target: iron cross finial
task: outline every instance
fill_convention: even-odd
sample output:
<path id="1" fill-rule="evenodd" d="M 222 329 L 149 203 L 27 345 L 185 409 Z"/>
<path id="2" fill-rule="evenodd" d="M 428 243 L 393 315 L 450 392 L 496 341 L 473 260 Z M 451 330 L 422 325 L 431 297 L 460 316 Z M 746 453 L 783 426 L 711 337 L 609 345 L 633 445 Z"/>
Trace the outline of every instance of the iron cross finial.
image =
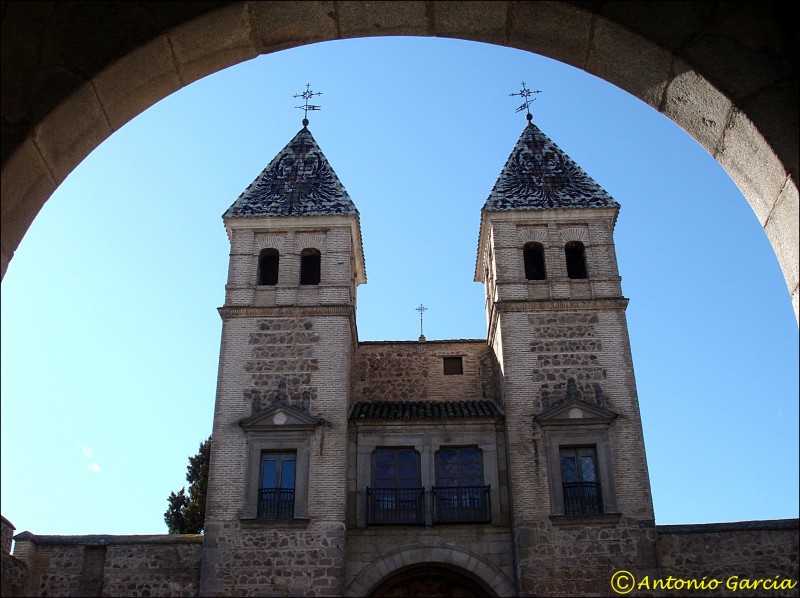
<path id="1" fill-rule="evenodd" d="M 309 101 L 312 97 L 322 95 L 322 92 L 314 92 L 310 90 L 310 85 L 308 82 L 306 86 L 306 91 L 300 94 L 295 94 L 293 98 L 301 98 L 305 100 L 304 106 L 296 106 L 297 109 L 304 109 L 304 118 L 302 122 L 304 127 L 308 125 L 307 113 L 309 110 L 313 111 L 321 109 L 321 106 L 309 104 Z"/>
<path id="2" fill-rule="evenodd" d="M 537 97 L 531 97 L 532 94 L 537 94 L 541 93 L 541 90 L 528 90 L 524 81 L 521 84 L 521 90 L 517 93 L 511 93 L 510 96 L 518 96 L 524 98 L 524 102 L 517 108 L 515 112 L 521 112 L 522 110 L 526 110 L 526 120 L 531 121 L 532 117 L 529 106 Z"/>
<path id="3" fill-rule="evenodd" d="M 429 308 L 424 307 L 424 305 L 420 303 L 420 306 L 414 309 L 420 313 L 420 337 L 422 338 L 424 337 L 423 332 L 423 315 L 425 311 Z"/>

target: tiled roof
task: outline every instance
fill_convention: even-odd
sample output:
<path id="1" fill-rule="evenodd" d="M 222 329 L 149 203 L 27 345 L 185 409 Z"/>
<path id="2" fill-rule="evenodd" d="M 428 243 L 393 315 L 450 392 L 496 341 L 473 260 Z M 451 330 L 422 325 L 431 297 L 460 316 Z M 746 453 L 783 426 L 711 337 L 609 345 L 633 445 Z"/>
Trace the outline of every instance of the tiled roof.
<path id="1" fill-rule="evenodd" d="M 502 416 L 501 412 L 493 401 L 487 400 L 472 400 L 470 401 L 447 401 L 443 402 L 425 401 L 366 401 L 355 403 L 348 418 L 352 421 L 377 420 L 419 420 L 442 419 L 491 418 Z"/>
<path id="2" fill-rule="evenodd" d="M 618 203 L 535 125 L 530 121 L 525 128 L 484 205 L 483 210 L 494 211 L 563 208 L 612 207 Z"/>
<path id="3" fill-rule="evenodd" d="M 356 207 L 308 129 L 304 126 L 247 188 L 222 217 L 329 215 L 358 214 Z"/>

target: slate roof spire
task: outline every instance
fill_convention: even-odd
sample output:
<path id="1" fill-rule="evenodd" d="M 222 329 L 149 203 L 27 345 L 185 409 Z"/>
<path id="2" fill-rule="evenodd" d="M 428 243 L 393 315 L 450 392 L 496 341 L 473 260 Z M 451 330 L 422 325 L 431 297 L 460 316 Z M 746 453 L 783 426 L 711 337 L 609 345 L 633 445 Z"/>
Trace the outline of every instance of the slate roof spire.
<path id="1" fill-rule="evenodd" d="M 284 147 L 223 215 L 223 217 L 271 216 L 302 216 L 358 214 L 356 207 L 308 128 L 304 126 L 291 141 Z"/>
<path id="2" fill-rule="evenodd" d="M 527 124 L 499 176 L 483 207 L 487 211 L 519 210 L 561 208 L 613 207 L 620 205 L 529 119 Z"/>

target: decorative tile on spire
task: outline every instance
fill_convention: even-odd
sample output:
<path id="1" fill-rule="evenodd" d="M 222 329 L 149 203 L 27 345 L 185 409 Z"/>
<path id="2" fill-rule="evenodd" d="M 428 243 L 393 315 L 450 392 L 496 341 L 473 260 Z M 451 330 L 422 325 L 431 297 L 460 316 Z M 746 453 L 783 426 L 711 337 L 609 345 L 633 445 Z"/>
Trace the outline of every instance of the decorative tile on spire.
<path id="1" fill-rule="evenodd" d="M 248 187 L 225 213 L 223 217 L 271 216 L 302 216 L 358 214 L 356 207 L 308 129 L 304 126 Z"/>
<path id="2" fill-rule="evenodd" d="M 610 207 L 618 206 L 617 202 L 535 125 L 529 121 L 510 156 L 482 209 L 490 211 L 566 208 Z"/>

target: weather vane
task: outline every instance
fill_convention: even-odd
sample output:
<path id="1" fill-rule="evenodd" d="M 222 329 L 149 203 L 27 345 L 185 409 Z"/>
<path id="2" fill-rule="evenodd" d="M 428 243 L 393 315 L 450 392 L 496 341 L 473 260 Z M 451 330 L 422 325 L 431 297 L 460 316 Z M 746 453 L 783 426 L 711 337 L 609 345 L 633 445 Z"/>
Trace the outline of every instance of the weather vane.
<path id="1" fill-rule="evenodd" d="M 322 95 L 322 92 L 314 92 L 310 90 L 310 84 L 307 83 L 306 90 L 301 94 L 295 94 L 293 98 L 301 98 L 305 100 L 304 106 L 296 106 L 297 109 L 304 109 L 304 118 L 302 122 L 303 126 L 308 126 L 309 122 L 307 118 L 307 113 L 310 109 L 312 111 L 320 110 L 322 106 L 309 104 L 309 99 L 315 96 Z"/>
<path id="2" fill-rule="evenodd" d="M 524 98 L 524 102 L 517 108 L 515 112 L 520 112 L 523 110 L 527 110 L 526 118 L 529 122 L 533 119 L 529 108 L 533 101 L 535 101 L 536 97 L 531 97 L 532 94 L 537 94 L 541 93 L 541 90 L 528 90 L 524 81 L 523 80 L 521 89 L 519 93 L 511 93 L 510 96 L 518 96 Z"/>
<path id="3" fill-rule="evenodd" d="M 422 305 L 424 304 L 420 304 L 420 306 L 414 309 L 420 313 L 420 340 L 424 340 L 423 329 L 423 313 L 428 309 Z"/>

